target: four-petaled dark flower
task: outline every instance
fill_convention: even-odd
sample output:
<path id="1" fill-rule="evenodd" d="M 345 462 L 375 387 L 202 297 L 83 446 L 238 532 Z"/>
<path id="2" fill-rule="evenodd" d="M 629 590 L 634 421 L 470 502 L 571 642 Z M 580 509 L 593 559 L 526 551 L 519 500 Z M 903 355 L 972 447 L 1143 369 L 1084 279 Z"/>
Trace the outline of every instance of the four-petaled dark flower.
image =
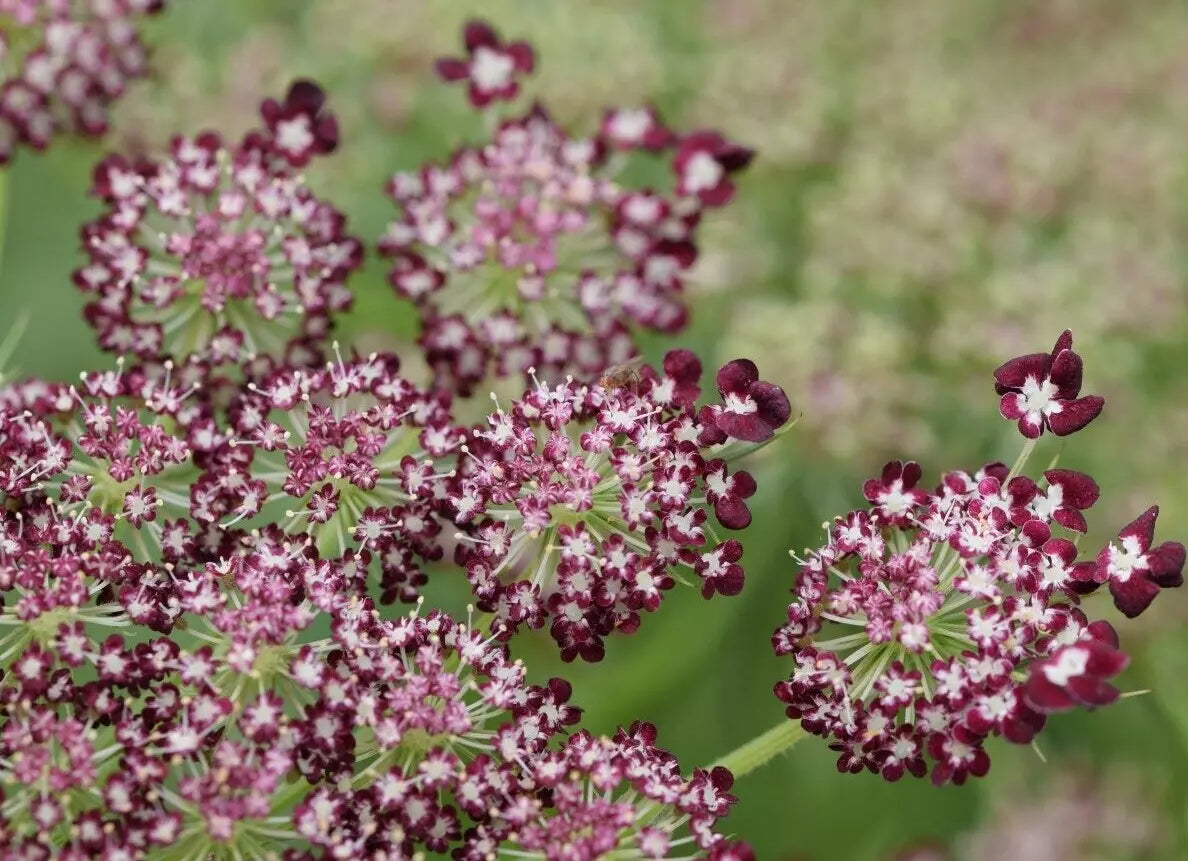
<path id="1" fill-rule="evenodd" d="M 750 359 L 737 359 L 729 362 L 718 371 L 715 381 L 724 404 L 703 409 L 702 421 L 713 424 L 725 437 L 751 442 L 761 442 L 771 438 L 777 429 L 787 421 L 791 413 L 788 398 L 781 388 L 773 384 L 759 380 L 757 366 Z"/>
<path id="2" fill-rule="evenodd" d="M 1091 573 L 1090 587 L 1107 583 L 1117 608 L 1129 617 L 1138 616 L 1148 607 L 1162 588 L 1178 587 L 1182 585 L 1185 560 L 1185 546 L 1179 542 L 1169 541 L 1153 547 L 1154 532 L 1159 510 L 1158 506 L 1152 506 L 1120 531 L 1117 540 L 1106 546 L 1097 557 L 1096 566 Z"/>
<path id="3" fill-rule="evenodd" d="M 496 100 L 509 100 L 515 97 L 519 89 L 517 78 L 532 73 L 534 66 L 534 53 L 532 47 L 525 41 L 504 42 L 490 25 L 480 20 L 472 20 L 464 26 L 464 43 L 468 56 L 464 58 L 441 58 L 435 63 L 438 74 L 446 81 L 469 81 L 468 93 L 470 101 L 475 107 L 482 108 Z"/>
<path id="4" fill-rule="evenodd" d="M 1066 329 L 1059 337 L 1051 353 L 1034 353 L 1014 358 L 1000 366 L 994 373 L 996 391 L 1001 396 L 1000 411 L 1004 418 L 1017 421 L 1020 432 L 1029 439 L 1038 438 L 1047 428 L 1060 437 L 1081 430 L 1100 414 L 1105 400 L 1099 396 L 1079 396 L 1082 383 L 1083 362 L 1080 355 L 1072 351 L 1072 333 Z"/>
<path id="5" fill-rule="evenodd" d="M 702 131 L 686 135 L 679 143 L 674 161 L 678 193 L 697 196 L 705 206 L 722 206 L 733 198 L 735 187 L 729 176 L 746 167 L 755 155 L 754 150 L 731 142 L 715 131 Z"/>
<path id="6" fill-rule="evenodd" d="M 1079 706 L 1092 707 L 1107 705 L 1118 699 L 1119 691 L 1108 681 L 1123 671 L 1129 663 L 1129 657 L 1117 649 L 1117 638 L 1111 629 L 1103 639 L 1089 639 L 1063 647 L 1044 659 L 1033 664 L 1023 691 L 1024 698 L 1030 707 L 1041 713 L 1046 714 L 1070 710 Z"/>

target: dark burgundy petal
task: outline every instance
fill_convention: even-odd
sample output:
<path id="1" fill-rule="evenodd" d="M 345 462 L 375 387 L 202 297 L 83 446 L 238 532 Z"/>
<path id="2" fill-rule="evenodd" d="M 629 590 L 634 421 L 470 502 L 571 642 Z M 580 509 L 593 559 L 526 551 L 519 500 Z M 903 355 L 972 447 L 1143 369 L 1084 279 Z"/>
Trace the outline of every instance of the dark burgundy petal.
<path id="1" fill-rule="evenodd" d="M 742 441 L 753 442 L 763 442 L 775 435 L 772 426 L 757 414 L 740 415 L 729 412 L 723 411 L 716 418 L 717 427 L 728 436 Z"/>
<path id="2" fill-rule="evenodd" d="M 728 529 L 744 529 L 750 524 L 752 518 L 751 513 L 747 505 L 742 499 L 731 496 L 726 496 L 719 499 L 715 504 L 715 513 L 720 523 Z"/>
<path id="3" fill-rule="evenodd" d="M 469 76 L 469 63 L 465 60 L 454 58 L 441 58 L 436 61 L 435 68 L 439 76 L 446 81 L 457 81 L 465 79 Z"/>
<path id="4" fill-rule="evenodd" d="M 901 480 L 904 490 L 910 489 L 916 486 L 922 476 L 922 469 L 919 463 L 914 461 L 908 461 L 903 467 Z"/>
<path id="5" fill-rule="evenodd" d="M 1062 501 L 1064 505 L 1080 510 L 1086 510 L 1096 503 L 1100 495 L 1099 487 L 1092 477 L 1084 473 L 1068 469 L 1052 469 L 1044 472 L 1044 477 L 1050 485 L 1060 485 L 1062 494 Z"/>
<path id="6" fill-rule="evenodd" d="M 1112 678 L 1126 669 L 1130 662 L 1129 656 L 1108 643 L 1101 640 L 1095 639 L 1078 645 L 1089 650 L 1090 657 L 1086 667 L 1086 674 L 1104 678 Z"/>
<path id="7" fill-rule="evenodd" d="M 1093 639 L 1107 644 L 1117 649 L 1119 645 L 1119 639 L 1116 631 L 1110 623 L 1104 620 L 1098 620 L 1088 624 L 1087 631 Z"/>
<path id="8" fill-rule="evenodd" d="M 1000 413 L 1005 419 L 1012 420 L 1019 419 L 1026 414 L 1025 401 L 1022 395 L 1016 392 L 1009 391 L 1000 398 Z"/>
<path id="9" fill-rule="evenodd" d="M 1078 563 L 1074 566 L 1072 574 L 1075 581 L 1086 584 L 1092 584 L 1093 589 L 1105 583 L 1108 576 L 1105 567 L 1095 560 L 1090 560 Z"/>
<path id="10" fill-rule="evenodd" d="M 1053 358 L 1063 351 L 1072 349 L 1073 339 L 1071 331 L 1066 328 L 1058 338 L 1055 344 L 1051 354 Z"/>
<path id="11" fill-rule="evenodd" d="M 1079 511 L 1064 508 L 1056 510 L 1052 518 L 1060 525 L 1070 530 L 1082 533 L 1087 531 L 1088 526 L 1085 516 Z"/>
<path id="12" fill-rule="evenodd" d="M 1130 618 L 1137 617 L 1149 606 L 1159 592 L 1158 585 L 1141 573 L 1135 573 L 1125 582 L 1114 576 L 1109 582 L 1109 588 L 1114 600 L 1115 606 L 1125 615 Z"/>
<path id="13" fill-rule="evenodd" d="M 325 102 L 325 93 L 319 85 L 309 79 L 298 79 L 291 84 L 286 96 L 285 103 L 286 107 L 296 111 L 315 115 L 320 111 Z"/>
<path id="14" fill-rule="evenodd" d="M 718 547 L 718 551 L 723 559 L 728 562 L 736 562 L 743 556 L 743 545 L 736 539 L 729 539 Z"/>
<path id="15" fill-rule="evenodd" d="M 1166 542 L 1151 551 L 1148 560 L 1150 568 L 1148 574 L 1153 581 L 1163 588 L 1178 587 L 1183 584 L 1183 570 L 1185 562 L 1185 546 L 1178 542 Z"/>
<path id="16" fill-rule="evenodd" d="M 1018 420 L 1017 426 L 1021 434 L 1028 439 L 1037 439 L 1043 432 L 1043 423 L 1024 416 Z"/>
<path id="17" fill-rule="evenodd" d="M 1143 553 L 1149 550 L 1153 542 L 1155 527 L 1159 512 L 1159 505 L 1153 505 L 1124 527 L 1118 534 L 1119 539 L 1136 538 Z"/>
<path id="18" fill-rule="evenodd" d="M 725 574 L 703 584 L 702 595 L 706 598 L 712 597 L 715 592 L 727 597 L 739 594 L 743 588 L 745 580 L 743 568 L 737 565 L 731 565 Z"/>
<path id="19" fill-rule="evenodd" d="M 1021 389 L 1028 376 L 1038 381 L 1046 378 L 1051 361 L 1051 357 L 1043 353 L 1035 353 L 1018 357 L 1008 361 L 995 370 L 994 375 L 997 393 L 1001 395 L 1008 391 Z"/>
<path id="20" fill-rule="evenodd" d="M 1086 396 L 1076 400 L 1062 402 L 1062 408 L 1059 412 L 1048 415 L 1048 425 L 1056 435 L 1063 436 L 1073 433 L 1083 428 L 1095 419 L 1101 412 L 1104 406 L 1104 399 L 1099 396 Z"/>
<path id="21" fill-rule="evenodd" d="M 1043 714 L 1049 714 L 1068 710 L 1074 708 L 1077 704 L 1073 697 L 1063 688 L 1052 683 L 1044 676 L 1041 665 L 1032 668 L 1030 675 L 1025 684 L 1023 691 L 1024 702 L 1031 708 Z"/>
<path id="22" fill-rule="evenodd" d="M 1074 398 L 1078 395 L 1082 384 L 1083 362 L 1080 356 L 1070 350 L 1064 350 L 1054 356 L 1048 378 L 1058 387 L 1055 397 L 1065 400 Z"/>
<path id="23" fill-rule="evenodd" d="M 750 386 L 750 396 L 758 406 L 758 414 L 774 429 L 783 425 L 788 419 L 791 413 L 790 404 L 786 395 L 780 387 L 770 383 L 762 382 L 756 382 Z"/>
<path id="24" fill-rule="evenodd" d="M 526 42 L 518 41 L 509 44 L 506 49 L 508 54 L 512 58 L 517 70 L 526 74 L 533 72 L 535 59 L 533 48 Z"/>
<path id="25" fill-rule="evenodd" d="M 1067 688 L 1071 696 L 1080 704 L 1087 707 L 1097 707 L 1107 705 L 1117 700 L 1119 696 L 1119 692 L 1114 686 L 1103 680 L 1089 676 L 1081 676 L 1069 680 Z"/>
<path id="26" fill-rule="evenodd" d="M 702 372 L 702 365 L 696 354 L 686 349 L 669 350 L 665 355 L 663 361 L 663 367 L 665 374 L 671 377 L 680 384 L 685 384 L 699 380 Z"/>
<path id="27" fill-rule="evenodd" d="M 558 677 L 549 678 L 548 687 L 555 701 L 560 703 L 567 702 L 572 695 L 572 685 L 565 679 Z"/>
<path id="28" fill-rule="evenodd" d="M 739 470 L 733 474 L 732 479 L 731 490 L 732 494 L 744 498 L 748 498 L 754 494 L 757 488 L 757 483 L 753 476 L 747 471 L 743 470 Z"/>
<path id="29" fill-rule="evenodd" d="M 1021 536 L 1028 545 L 1034 547 L 1044 546 L 1045 552 L 1047 552 L 1046 543 L 1055 543 L 1048 540 L 1051 538 L 1051 528 L 1044 522 L 1037 519 L 1032 519 L 1025 524 L 1021 531 Z M 1075 547 L 1074 549 L 1074 559 L 1075 557 Z"/>
<path id="30" fill-rule="evenodd" d="M 748 166 L 755 156 L 755 150 L 735 144 L 727 144 L 715 151 L 714 156 L 728 172 L 735 172 Z"/>
<path id="31" fill-rule="evenodd" d="M 744 358 L 730 361 L 720 368 L 716 376 L 716 383 L 719 391 L 723 396 L 729 393 L 741 395 L 747 394 L 752 383 L 758 382 L 758 369 L 754 362 Z"/>
<path id="32" fill-rule="evenodd" d="M 487 22 L 480 20 L 472 20 L 465 25 L 464 32 L 464 43 L 468 51 L 472 53 L 479 47 L 495 48 L 499 46 L 499 39 L 497 34 Z"/>

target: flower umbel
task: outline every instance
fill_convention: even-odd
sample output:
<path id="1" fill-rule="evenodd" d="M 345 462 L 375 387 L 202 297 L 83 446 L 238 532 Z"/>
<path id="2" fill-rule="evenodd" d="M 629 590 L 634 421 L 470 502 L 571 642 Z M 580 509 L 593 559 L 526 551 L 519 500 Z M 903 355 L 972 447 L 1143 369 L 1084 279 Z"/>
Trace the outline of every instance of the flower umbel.
<path id="1" fill-rule="evenodd" d="M 834 518 L 825 545 L 803 558 L 786 622 L 773 636 L 775 651 L 796 659 L 790 678 L 776 685 L 776 694 L 808 731 L 831 739 L 842 771 L 876 770 L 889 780 L 931 772 L 933 781 L 961 783 L 990 769 L 984 740 L 997 734 L 1017 743 L 1030 743 L 1051 712 L 1110 704 L 1120 695 L 1110 682 L 1128 662 L 1108 621 L 1090 621 L 1080 597 L 1108 581 L 1118 607 L 1131 616 L 1144 610 L 1161 587 L 1181 584 L 1184 546 L 1171 542 L 1152 548 L 1155 507 L 1134 522 L 1094 561 L 1079 561 L 1076 544 L 1055 530 L 1085 531 L 1084 511 L 1096 502 L 1100 491 L 1090 476 L 1067 469 L 1048 469 L 1041 484 L 1018 472 L 1044 426 L 1062 435 L 1081 428 L 1101 410 L 1101 398 L 1077 398 L 1082 369 L 1066 331 L 1052 355 L 1039 354 L 1010 361 L 996 372 L 1000 387 L 1019 385 L 1003 399 L 1005 415 L 1021 402 L 1020 428 L 1029 439 L 1014 471 L 997 462 L 974 474 L 948 472 L 932 493 L 916 487 L 922 472 L 917 464 L 892 462 L 863 488 L 871 507 Z M 1030 402 L 1040 391 L 1046 406 Z"/>
<path id="2" fill-rule="evenodd" d="M 104 215 L 83 228 L 84 250 L 91 260 L 74 274 L 77 286 L 95 297 L 84 310 L 104 349 L 151 359 L 169 356 L 218 366 L 262 356 L 307 363 L 320 357 L 319 347 L 334 314 L 349 307 L 351 298 L 344 281 L 361 264 L 362 245 L 344 233 L 345 218 L 336 208 L 314 196 L 294 168 L 334 148 L 338 133 L 333 118 L 323 112 L 322 91 L 306 80 L 293 83 L 284 102 L 264 101 L 261 111 L 266 127 L 231 145 L 214 132 L 174 139 L 168 159 L 130 163 L 119 155 L 107 158 L 95 169 L 93 191 L 108 207 Z"/>
<path id="3" fill-rule="evenodd" d="M 43 150 L 58 133 L 71 132 L 90 137 L 106 132 L 109 106 L 122 94 L 129 82 L 146 74 L 146 52 L 137 32 L 138 19 L 161 10 L 166 0 L 124 0 L 102 3 L 48 2 L 41 0 L 0 0 L 0 166 L 10 159 L 19 143 Z"/>
<path id="4" fill-rule="evenodd" d="M 695 410 L 701 364 L 691 352 L 678 350 L 666 354 L 661 373 L 647 367 L 627 385 L 564 383 L 554 387 L 539 384 L 505 410 L 499 408 L 479 431 L 461 466 L 464 474 L 451 500 L 466 533 L 460 533 L 458 561 L 464 564 L 481 608 L 492 613 L 508 635 L 524 624 L 537 628 L 547 621 L 564 659 L 601 660 L 604 636 L 636 630 L 642 611 L 654 611 L 679 577 L 692 570 L 704 596 L 737 594 L 743 586 L 742 545 L 736 538 L 721 540 L 709 519 L 709 510 L 725 529 L 743 529 L 751 520 L 745 501 L 757 488 L 751 474 L 727 466 L 742 447 L 726 444 L 733 422 L 716 423 L 722 409 Z M 766 412 L 769 431 L 787 418 L 786 398 L 781 420 Z"/>

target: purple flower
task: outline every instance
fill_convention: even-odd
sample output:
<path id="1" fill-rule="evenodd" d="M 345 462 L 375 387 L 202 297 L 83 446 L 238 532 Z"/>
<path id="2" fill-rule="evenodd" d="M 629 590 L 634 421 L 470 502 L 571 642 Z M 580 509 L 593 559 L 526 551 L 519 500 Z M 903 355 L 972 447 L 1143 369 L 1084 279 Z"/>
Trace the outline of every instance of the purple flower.
<path id="1" fill-rule="evenodd" d="M 1032 665 L 1023 692 L 1024 697 L 1030 707 L 1041 713 L 1047 714 L 1069 710 L 1080 706 L 1091 708 L 1110 704 L 1118 699 L 1119 691 L 1108 681 L 1123 671 L 1129 663 L 1129 657 L 1117 650 L 1117 641 L 1115 636 L 1100 640 L 1092 639 L 1063 647 Z"/>
<path id="2" fill-rule="evenodd" d="M 754 157 L 754 150 L 730 142 L 715 131 L 701 131 L 684 136 L 679 143 L 673 165 L 677 178 L 677 190 L 679 194 L 695 196 L 706 206 L 721 206 L 730 202 L 734 195 L 735 188 L 729 176 L 745 168 Z"/>
<path id="3" fill-rule="evenodd" d="M 757 366 L 748 359 L 736 359 L 721 367 L 716 376 L 717 388 L 723 400 L 723 406 L 714 408 L 712 415 L 713 424 L 726 436 L 749 442 L 762 442 L 772 437 L 777 429 L 788 420 L 791 410 L 786 394 L 776 385 L 759 380 Z"/>
<path id="4" fill-rule="evenodd" d="M 468 100 L 477 108 L 484 108 L 493 102 L 513 99 L 519 91 L 518 77 L 532 73 L 534 66 L 534 53 L 532 47 L 524 41 L 503 42 L 493 28 L 483 20 L 472 20 L 465 25 L 463 33 L 467 58 L 442 58 L 437 60 L 436 69 L 441 78 L 447 81 L 468 81 Z"/>
<path id="5" fill-rule="evenodd" d="M 1096 568 L 1087 573 L 1087 588 L 1093 588 L 1107 582 L 1116 607 L 1127 616 L 1132 618 L 1142 614 L 1162 589 L 1182 586 L 1185 560 L 1185 548 L 1182 543 L 1169 541 L 1153 547 L 1155 525 L 1159 511 L 1158 506 L 1152 506 L 1119 532 L 1117 540 L 1106 546 L 1097 557 Z"/>
<path id="6" fill-rule="evenodd" d="M 1072 333 L 1066 329 L 1060 336 L 1050 354 L 1038 353 L 1017 357 L 1003 364 L 994 373 L 996 391 L 1001 396 L 1000 411 L 1004 418 L 1017 421 L 1020 432 L 1029 439 L 1038 438 L 1047 428 L 1060 437 L 1081 430 L 1100 414 L 1105 400 L 1098 396 L 1079 396 L 1082 382 L 1083 361 L 1072 349 Z"/>

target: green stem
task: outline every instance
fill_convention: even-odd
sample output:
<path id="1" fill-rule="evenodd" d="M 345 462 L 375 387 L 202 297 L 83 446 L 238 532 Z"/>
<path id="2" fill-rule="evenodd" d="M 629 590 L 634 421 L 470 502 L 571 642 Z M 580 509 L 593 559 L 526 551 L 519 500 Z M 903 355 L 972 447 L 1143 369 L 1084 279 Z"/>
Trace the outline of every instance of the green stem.
<path id="1" fill-rule="evenodd" d="M 0 165 L 0 276 L 2 276 L 2 267 L 7 230 L 7 221 L 9 197 L 8 191 L 9 177 L 9 170 L 6 166 Z M 3 281 L 0 277 L 0 290 L 3 286 Z"/>
<path id="2" fill-rule="evenodd" d="M 726 766 L 737 779 L 756 770 L 790 749 L 806 735 L 798 721 L 784 718 L 780 723 L 727 754 L 714 763 L 715 766 Z"/>
<path id="3" fill-rule="evenodd" d="M 1030 456 L 1037 444 L 1039 438 L 1026 440 L 1019 455 L 1010 470 L 1006 479 L 1003 483 L 1004 487 L 1012 479 L 1020 474 Z"/>

